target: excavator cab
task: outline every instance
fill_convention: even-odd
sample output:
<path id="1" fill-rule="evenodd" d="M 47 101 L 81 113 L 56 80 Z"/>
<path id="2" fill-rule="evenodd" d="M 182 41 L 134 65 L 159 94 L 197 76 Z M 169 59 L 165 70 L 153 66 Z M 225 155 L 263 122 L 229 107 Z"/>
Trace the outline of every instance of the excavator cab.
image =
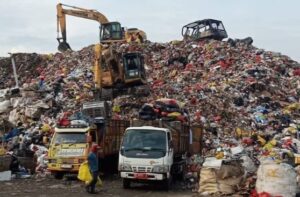
<path id="1" fill-rule="evenodd" d="M 126 85 L 132 84 L 133 85 L 141 85 L 146 83 L 146 74 L 144 64 L 144 59 L 141 53 L 135 52 L 130 52 L 132 53 L 127 53 L 123 55 L 123 60 L 124 76 L 124 80 Z"/>
<path id="2" fill-rule="evenodd" d="M 209 39 L 221 40 L 228 37 L 225 29 L 223 25 L 222 21 L 217 20 L 213 19 L 204 19 L 206 20 L 201 20 L 193 22 L 182 27 L 182 36 L 186 39 L 196 40 Z"/>
<path id="3" fill-rule="evenodd" d="M 109 23 L 105 23 L 100 26 L 100 42 L 103 43 L 113 41 L 118 41 L 123 39 L 123 30 L 120 23 L 118 22 L 107 22 Z"/>

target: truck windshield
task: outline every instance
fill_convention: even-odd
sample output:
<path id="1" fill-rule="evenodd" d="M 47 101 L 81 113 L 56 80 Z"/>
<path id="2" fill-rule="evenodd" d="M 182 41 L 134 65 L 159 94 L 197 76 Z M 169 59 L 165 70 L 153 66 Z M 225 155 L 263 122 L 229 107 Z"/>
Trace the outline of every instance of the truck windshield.
<path id="1" fill-rule="evenodd" d="M 54 144 L 67 144 L 82 143 L 86 143 L 86 137 L 85 133 L 73 133 L 67 132 L 69 133 L 56 133 L 54 137 Z"/>
<path id="2" fill-rule="evenodd" d="M 147 158 L 148 156 L 151 157 L 161 157 L 165 155 L 166 151 L 166 134 L 164 131 L 150 130 L 127 130 L 127 131 L 123 139 L 122 150 L 126 156 L 137 156 L 142 157 L 140 156 Z"/>

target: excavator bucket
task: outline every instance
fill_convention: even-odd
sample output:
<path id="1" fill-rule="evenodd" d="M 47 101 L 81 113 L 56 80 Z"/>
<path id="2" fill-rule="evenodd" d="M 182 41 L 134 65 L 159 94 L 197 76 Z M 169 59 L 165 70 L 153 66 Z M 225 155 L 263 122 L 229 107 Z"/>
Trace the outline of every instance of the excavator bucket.
<path id="1" fill-rule="evenodd" d="M 66 41 L 62 41 L 58 39 L 59 45 L 58 44 L 58 49 L 60 52 L 64 52 L 68 50 L 72 50 L 70 46 Z"/>

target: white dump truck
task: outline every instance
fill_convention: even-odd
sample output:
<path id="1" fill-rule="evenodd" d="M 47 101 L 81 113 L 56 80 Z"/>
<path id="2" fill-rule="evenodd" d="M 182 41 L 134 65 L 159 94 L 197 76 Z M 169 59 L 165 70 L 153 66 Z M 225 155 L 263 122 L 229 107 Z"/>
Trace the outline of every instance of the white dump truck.
<path id="1" fill-rule="evenodd" d="M 118 168 L 120 175 L 123 180 L 123 186 L 125 189 L 130 187 L 131 182 L 142 182 L 161 181 L 165 189 L 169 189 L 172 178 L 175 175 L 179 175 L 183 172 L 185 165 L 185 153 L 189 150 L 190 132 L 190 127 L 178 121 L 174 122 L 152 121 L 144 121 L 138 120 L 130 125 L 133 125 L 127 128 L 124 134 L 119 153 L 119 164 Z"/>

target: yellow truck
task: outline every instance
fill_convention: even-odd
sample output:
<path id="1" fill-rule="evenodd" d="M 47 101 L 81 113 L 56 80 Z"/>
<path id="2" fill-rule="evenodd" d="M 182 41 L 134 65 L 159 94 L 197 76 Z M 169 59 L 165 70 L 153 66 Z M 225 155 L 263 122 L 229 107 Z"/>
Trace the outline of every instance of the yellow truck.
<path id="1" fill-rule="evenodd" d="M 78 126 L 79 127 L 61 128 L 55 128 L 55 133 L 52 139 L 48 155 L 48 169 L 54 174 L 56 178 L 61 178 L 67 172 L 77 172 L 81 163 L 82 163 L 86 160 L 89 149 L 89 144 L 87 141 L 87 136 L 89 136 L 91 132 L 90 127 Z"/>
<path id="2" fill-rule="evenodd" d="M 110 170 L 117 169 L 118 161 L 118 153 L 122 137 L 126 128 L 130 125 L 130 121 L 120 120 L 111 120 L 104 109 L 103 101 L 99 102 L 90 103 L 84 107 L 84 110 L 92 112 L 89 117 L 93 117 L 89 123 L 82 121 L 77 121 L 74 125 L 73 122 L 70 126 L 64 127 L 56 127 L 55 132 L 51 141 L 48 154 L 48 169 L 57 179 L 61 178 L 65 175 L 74 174 L 78 172 L 80 164 L 86 161 L 90 148 L 93 144 L 97 144 L 101 147 L 99 152 L 100 164 L 100 170 L 107 172 Z"/>

